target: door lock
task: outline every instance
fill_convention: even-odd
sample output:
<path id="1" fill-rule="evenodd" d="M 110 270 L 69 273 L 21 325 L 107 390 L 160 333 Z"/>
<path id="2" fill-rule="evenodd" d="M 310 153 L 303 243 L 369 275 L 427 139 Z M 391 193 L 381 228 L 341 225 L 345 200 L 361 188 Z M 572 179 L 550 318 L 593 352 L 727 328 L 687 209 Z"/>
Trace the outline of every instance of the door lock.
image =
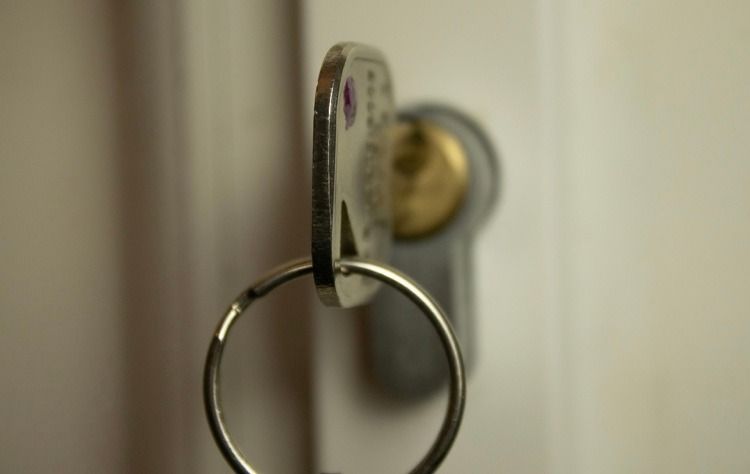
<path id="1" fill-rule="evenodd" d="M 499 193 L 500 173 L 496 152 L 480 126 L 466 115 L 450 107 L 441 105 L 422 105 L 400 112 L 392 161 L 393 173 L 392 197 L 394 220 L 394 240 L 391 247 L 390 262 L 412 276 L 432 294 L 446 311 L 463 350 L 465 364 L 470 371 L 474 360 L 473 241 L 496 201 Z M 410 308 L 404 308 L 401 298 L 393 292 L 378 292 L 368 310 L 369 359 L 376 381 L 390 393 L 407 398 L 425 395 L 440 387 L 447 377 L 447 369 L 440 345 L 427 324 Z"/>
<path id="2" fill-rule="evenodd" d="M 203 392 L 209 427 L 224 457 L 236 472 L 251 474 L 255 472 L 229 436 L 221 403 L 219 377 L 223 352 L 232 327 L 252 303 L 288 281 L 312 273 L 320 300 L 328 306 L 353 307 L 370 303 L 374 369 L 383 385 L 401 394 L 425 393 L 445 378 L 449 379 L 448 402 L 443 423 L 430 449 L 410 473 L 434 473 L 450 450 L 460 427 L 466 399 L 465 367 L 461 347 L 470 343 L 471 301 L 470 240 L 496 196 L 497 170 L 494 152 L 479 127 L 465 116 L 447 107 L 423 106 L 396 113 L 390 72 L 382 54 L 373 48 L 355 43 L 339 43 L 329 50 L 321 69 L 315 96 L 313 128 L 312 239 L 311 258 L 292 261 L 275 269 L 237 296 L 221 318 L 211 340 L 205 364 Z M 378 291 L 380 282 L 389 285 L 414 303 L 414 311 L 406 310 L 395 292 Z M 435 297 L 404 273 L 389 266 L 391 262 L 419 279 Z M 453 316 L 447 318 L 441 305 Z"/>

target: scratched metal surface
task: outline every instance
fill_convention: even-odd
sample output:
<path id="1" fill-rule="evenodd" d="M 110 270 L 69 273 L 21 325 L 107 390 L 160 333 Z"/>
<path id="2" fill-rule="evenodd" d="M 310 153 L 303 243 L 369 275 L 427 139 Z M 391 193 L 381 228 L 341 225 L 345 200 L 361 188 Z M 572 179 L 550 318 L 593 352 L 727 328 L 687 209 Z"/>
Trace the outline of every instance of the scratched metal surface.
<path id="1" fill-rule="evenodd" d="M 338 43 L 329 50 L 322 64 L 315 94 L 313 133 L 312 217 L 312 253 L 315 283 L 321 300 L 328 306 L 354 307 L 367 303 L 379 288 L 379 283 L 355 275 L 345 276 L 335 273 L 335 262 L 342 257 L 359 257 L 387 262 L 391 238 L 388 155 L 390 146 L 388 130 L 395 118 L 393 91 L 389 70 L 381 53 L 374 48 L 354 43 Z"/>

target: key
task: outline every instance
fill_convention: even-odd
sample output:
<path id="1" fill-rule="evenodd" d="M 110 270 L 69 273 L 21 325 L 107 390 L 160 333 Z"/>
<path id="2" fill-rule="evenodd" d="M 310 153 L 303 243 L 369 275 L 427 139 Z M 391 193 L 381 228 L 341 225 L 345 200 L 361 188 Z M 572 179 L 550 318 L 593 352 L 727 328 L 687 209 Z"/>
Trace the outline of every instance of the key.
<path id="1" fill-rule="evenodd" d="M 354 43 L 339 43 L 329 50 L 322 65 L 315 94 L 313 133 L 312 249 L 313 273 L 318 296 L 328 306 L 353 307 L 368 303 L 379 289 L 379 283 L 356 275 L 345 275 L 335 271 L 336 261 L 342 257 L 358 257 L 388 263 L 392 237 L 390 195 L 390 129 L 395 120 L 395 106 L 389 69 L 382 54 L 372 47 Z"/>
<path id="2" fill-rule="evenodd" d="M 412 213 L 413 203 L 426 203 L 420 194 L 407 192 L 423 182 L 423 172 L 409 175 L 408 171 L 432 170 L 445 177 L 442 171 L 451 170 L 451 163 L 426 160 L 439 166 L 426 168 L 413 165 L 433 155 L 426 153 L 411 155 L 416 161 L 400 160 L 392 151 L 391 141 L 397 134 L 392 86 L 388 68 L 381 54 L 373 48 L 353 43 L 341 43 L 329 50 L 320 72 L 315 98 L 313 140 L 312 258 L 291 261 L 273 270 L 238 295 L 220 319 L 210 343 L 204 368 L 203 391 L 206 413 L 212 434 L 224 458 L 236 472 L 251 474 L 255 471 L 233 442 L 228 432 L 221 402 L 219 378 L 223 353 L 233 324 L 252 303 L 285 283 L 313 272 L 319 298 L 329 306 L 352 307 L 367 303 L 375 296 L 378 286 L 375 281 L 383 282 L 410 300 L 426 321 L 444 349 L 443 358 L 449 370 L 448 404 L 438 434 L 426 453 L 410 472 L 435 472 L 448 453 L 459 431 L 466 401 L 466 382 L 462 350 L 447 317 L 431 295 L 407 275 L 387 265 L 392 239 L 392 216 L 395 210 L 400 217 L 395 231 L 413 235 L 437 229 L 456 209 L 466 190 L 466 181 L 459 172 L 452 181 L 451 193 L 441 193 L 440 206 L 432 207 L 429 213 Z M 391 165 L 399 162 L 406 173 L 401 188 L 407 191 L 398 202 L 403 205 L 391 207 Z M 428 258 L 430 254 L 420 251 L 421 258 Z M 419 149 L 420 141 L 412 142 Z"/>

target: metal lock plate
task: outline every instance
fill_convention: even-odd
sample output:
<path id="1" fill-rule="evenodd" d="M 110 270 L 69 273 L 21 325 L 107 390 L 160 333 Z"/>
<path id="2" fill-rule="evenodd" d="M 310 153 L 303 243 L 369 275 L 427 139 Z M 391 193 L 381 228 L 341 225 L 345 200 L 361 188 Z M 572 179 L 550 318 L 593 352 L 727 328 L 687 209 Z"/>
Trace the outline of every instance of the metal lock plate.
<path id="1" fill-rule="evenodd" d="M 499 160 L 492 145 L 480 126 L 462 113 L 449 107 L 430 105 L 402 111 L 401 118 L 403 132 L 394 147 L 394 203 L 396 240 L 392 249 L 391 264 L 412 277 L 435 297 L 448 316 L 462 348 L 467 369 L 471 370 L 475 354 L 473 293 L 473 241 L 498 198 L 500 183 Z M 401 295 L 389 291 L 378 293 L 369 309 L 368 349 L 375 380 L 391 394 L 405 398 L 425 397 L 443 384 L 447 376 L 446 363 L 433 329 L 418 317 L 412 309 L 405 305 Z"/>
<path id="2" fill-rule="evenodd" d="M 380 286 L 372 280 L 355 275 L 343 275 L 334 268 L 340 257 L 358 257 L 387 262 L 391 243 L 390 164 L 390 130 L 396 115 L 390 73 L 382 53 L 370 47 L 354 43 L 339 43 L 329 50 L 322 65 L 315 94 L 313 133 L 312 240 L 313 273 L 319 297 L 328 306 L 353 307 L 368 303 Z"/>

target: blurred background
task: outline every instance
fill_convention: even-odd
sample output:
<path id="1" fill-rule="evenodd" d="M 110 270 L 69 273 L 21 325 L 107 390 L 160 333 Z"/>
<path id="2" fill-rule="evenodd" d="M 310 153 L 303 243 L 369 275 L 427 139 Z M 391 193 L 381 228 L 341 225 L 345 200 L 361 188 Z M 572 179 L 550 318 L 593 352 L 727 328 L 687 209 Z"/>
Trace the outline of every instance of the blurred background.
<path id="1" fill-rule="evenodd" d="M 312 96 L 321 59 L 333 43 L 349 39 L 375 45 L 389 58 L 398 104 L 434 101 L 451 104 L 477 118 L 502 153 L 502 198 L 476 246 L 477 362 L 470 379 L 466 417 L 456 445 L 439 472 L 516 473 L 750 473 L 750 245 L 750 2 L 517 0 L 464 2 L 344 1 L 5 1 L 0 6 L 0 472 L 196 472 L 228 472 L 209 434 L 201 402 L 201 370 L 211 332 L 226 304 L 261 273 L 290 258 L 309 254 Z M 435 435 L 445 403 L 444 393 L 408 404 L 378 395 L 362 368 L 361 314 L 323 309 L 304 279 L 267 298 L 237 329 L 227 355 L 223 383 L 230 429 L 261 472 L 403 472 L 412 466 Z"/>

